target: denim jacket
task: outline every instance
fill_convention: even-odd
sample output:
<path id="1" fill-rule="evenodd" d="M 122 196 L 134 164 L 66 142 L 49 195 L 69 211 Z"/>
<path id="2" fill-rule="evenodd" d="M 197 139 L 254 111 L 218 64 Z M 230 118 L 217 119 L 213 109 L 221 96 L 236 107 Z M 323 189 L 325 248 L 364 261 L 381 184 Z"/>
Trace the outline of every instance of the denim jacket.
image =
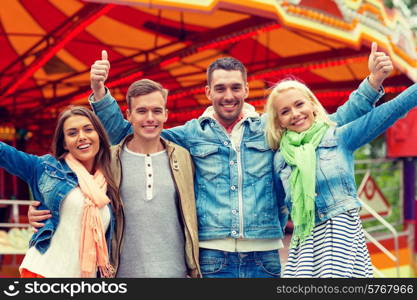
<path id="1" fill-rule="evenodd" d="M 53 235 L 59 223 L 60 215 L 60 207 L 62 202 L 67 196 L 71 190 L 78 186 L 78 180 L 75 174 L 69 167 L 64 160 L 60 161 L 51 155 L 37 156 L 22 152 L 0 141 L 0 167 L 4 168 L 9 173 L 17 176 L 28 184 L 33 194 L 34 199 L 41 202 L 39 209 L 50 209 L 52 217 L 45 221 L 44 227 L 39 228 L 37 232 L 32 236 L 29 246 L 35 246 L 40 253 L 45 253 L 49 246 Z M 114 227 L 114 217 L 110 208 L 111 216 L 111 223 L 110 230 L 107 231 L 106 236 L 109 251 L 111 233 Z"/>
<path id="2" fill-rule="evenodd" d="M 317 225 L 331 218 L 351 209 L 360 207 L 360 203 L 357 199 L 356 183 L 354 177 L 354 158 L 353 154 L 355 150 L 376 138 L 412 108 L 417 106 L 417 83 L 409 88 L 394 99 L 377 107 L 373 110 L 361 117 L 341 127 L 329 127 L 322 139 L 316 150 L 316 189 L 315 210 L 316 212 L 315 221 Z M 290 188 L 289 179 L 292 169 L 285 161 L 279 149 L 274 156 L 274 171 L 280 176 L 286 193 L 285 201 L 291 210 L 291 205 Z"/>
<path id="3" fill-rule="evenodd" d="M 274 153 L 267 144 L 264 131 L 266 117 L 247 117 L 243 122 L 242 139 L 235 152 L 228 136 L 222 127 L 212 119 L 204 117 L 188 121 L 185 125 L 169 129 L 162 132 L 164 138 L 182 146 L 189 151 L 193 159 L 196 174 L 194 184 L 195 188 L 199 236 L 199 240 L 207 240 L 225 238 L 265 239 L 270 238 L 281 238 L 288 214 L 284 200 L 284 191 L 278 176 L 273 176 L 273 161 Z M 131 125 L 125 120 L 115 100 L 107 93 L 105 97 L 98 102 L 91 102 L 93 108 L 108 132 L 112 143 L 117 143 L 132 130 Z M 353 120 L 372 109 L 375 102 L 381 95 L 370 86 L 366 79 L 357 91 L 351 94 L 350 100 L 345 106 L 340 107 L 334 118 L 339 124 L 344 124 Z"/>

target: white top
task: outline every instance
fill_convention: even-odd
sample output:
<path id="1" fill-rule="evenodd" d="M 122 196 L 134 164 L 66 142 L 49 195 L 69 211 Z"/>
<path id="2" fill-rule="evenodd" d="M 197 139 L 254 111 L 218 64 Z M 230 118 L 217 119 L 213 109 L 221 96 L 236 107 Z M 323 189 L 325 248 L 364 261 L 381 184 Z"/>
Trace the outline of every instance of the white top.
<path id="1" fill-rule="evenodd" d="M 27 252 L 19 269 L 24 268 L 32 272 L 40 275 L 44 277 L 80 277 L 80 263 L 79 256 L 81 229 L 81 223 L 84 205 L 84 195 L 78 186 L 72 190 L 62 202 L 60 210 L 60 221 L 52 237 L 49 248 L 43 255 L 33 246 Z M 99 210 L 105 231 L 106 231 L 110 223 L 110 211 L 109 206 L 105 206 Z"/>

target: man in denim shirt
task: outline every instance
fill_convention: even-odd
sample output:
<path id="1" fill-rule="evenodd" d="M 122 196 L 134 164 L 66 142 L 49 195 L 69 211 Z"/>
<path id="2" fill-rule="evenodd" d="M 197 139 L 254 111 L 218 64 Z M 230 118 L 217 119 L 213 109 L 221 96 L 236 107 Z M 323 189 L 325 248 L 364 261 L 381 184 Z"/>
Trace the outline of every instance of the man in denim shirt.
<path id="1" fill-rule="evenodd" d="M 206 93 L 212 104 L 199 118 L 188 121 L 185 125 L 166 130 L 160 135 L 190 151 L 195 165 L 195 189 L 200 245 L 200 264 L 203 277 L 231 277 L 235 278 L 262 277 L 279 277 L 281 269 L 278 249 L 282 248 L 283 229 L 286 223 L 287 215 L 282 185 L 278 178 L 273 178 L 273 152 L 267 145 L 264 134 L 265 118 L 258 115 L 254 107 L 244 101 L 249 93 L 246 69 L 240 61 L 230 57 L 217 59 L 208 67 Z M 333 118 L 339 125 L 347 123 L 368 112 L 383 93 L 380 87 L 386 76 L 382 69 L 387 57 L 373 49 L 369 62 L 371 75 L 361 83 L 358 90 L 352 93 L 348 102 L 337 111 Z M 124 120 L 118 105 L 107 89 L 93 90 L 96 101 L 91 101 L 91 105 L 108 132 L 112 143 L 117 145 L 132 129 L 130 123 Z"/>

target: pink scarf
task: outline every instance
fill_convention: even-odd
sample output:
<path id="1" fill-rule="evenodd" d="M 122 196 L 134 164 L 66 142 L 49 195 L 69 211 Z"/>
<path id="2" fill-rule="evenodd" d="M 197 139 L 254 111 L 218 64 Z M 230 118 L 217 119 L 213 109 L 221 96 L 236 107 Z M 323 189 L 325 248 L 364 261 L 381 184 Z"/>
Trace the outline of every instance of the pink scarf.
<path id="1" fill-rule="evenodd" d="M 107 183 L 105 178 L 101 171 L 97 170 L 93 177 L 86 169 L 72 154 L 68 153 L 65 157 L 66 162 L 73 172 L 77 175 L 79 187 L 85 196 L 84 208 L 81 227 L 80 259 L 81 277 L 94 277 L 97 266 L 99 269 L 102 277 L 111 277 L 113 270 L 109 262 L 108 251 L 99 209 L 107 205 L 110 201 L 106 194 L 107 188 Z"/>

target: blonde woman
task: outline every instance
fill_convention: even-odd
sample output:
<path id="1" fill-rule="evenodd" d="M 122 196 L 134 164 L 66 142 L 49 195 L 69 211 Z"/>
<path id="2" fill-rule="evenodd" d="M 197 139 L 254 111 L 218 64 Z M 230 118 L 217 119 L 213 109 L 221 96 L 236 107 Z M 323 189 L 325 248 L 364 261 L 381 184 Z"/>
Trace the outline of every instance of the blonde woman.
<path id="1" fill-rule="evenodd" d="M 298 81 L 288 80 L 277 84 L 269 96 L 266 107 L 269 119 L 267 135 L 270 146 L 277 149 L 274 160 L 274 170 L 281 180 L 286 194 L 286 203 L 290 210 L 294 228 L 288 259 L 283 276 L 288 277 L 372 277 L 373 273 L 369 255 L 358 213 L 360 206 L 357 196 L 354 174 L 354 161 L 353 152 L 381 134 L 397 120 L 417 105 L 417 83 L 412 86 L 392 100 L 379 106 L 359 119 L 340 127 L 335 126 L 320 103 L 308 87 Z"/>

